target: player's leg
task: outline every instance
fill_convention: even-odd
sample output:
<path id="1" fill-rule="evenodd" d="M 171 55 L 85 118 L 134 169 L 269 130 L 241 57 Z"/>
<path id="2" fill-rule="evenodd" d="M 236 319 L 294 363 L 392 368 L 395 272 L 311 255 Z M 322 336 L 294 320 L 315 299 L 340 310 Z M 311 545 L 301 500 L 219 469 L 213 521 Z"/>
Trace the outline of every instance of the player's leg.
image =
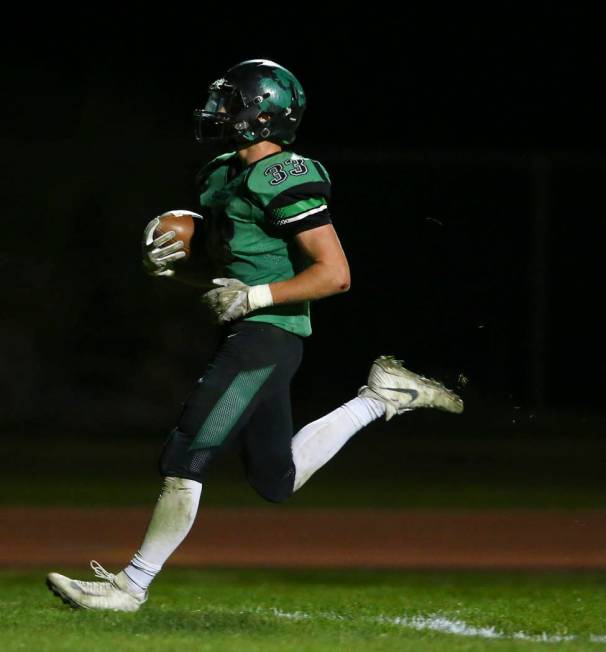
<path id="1" fill-rule="evenodd" d="M 153 513 L 142 544 L 124 570 L 128 582 L 133 590 L 147 590 L 152 581 L 188 534 L 196 518 L 203 482 L 208 468 L 227 440 L 236 436 L 252 409 L 256 394 L 270 375 L 274 365 L 272 361 L 259 354 L 258 337 L 248 338 L 249 333 L 255 334 L 255 329 L 243 331 L 237 328 L 229 330 L 224 342 L 203 376 L 184 404 L 175 429 L 170 433 L 159 460 L 160 473 L 164 478 L 164 484 Z"/>
<path id="2" fill-rule="evenodd" d="M 109 574 L 95 562 L 91 564 L 97 576 L 108 581 L 104 582 L 81 582 L 52 572 L 48 577 L 49 588 L 73 606 L 104 609 L 135 610 L 146 600 L 149 584 L 189 532 L 196 516 L 204 475 L 211 461 L 227 440 L 237 435 L 254 411 L 259 392 L 275 373 L 280 375 L 284 367 L 298 367 L 301 355 L 300 338 L 273 327 L 251 323 L 241 323 L 231 327 L 206 372 L 183 406 L 179 419 L 164 448 L 160 462 L 160 470 L 165 479 L 163 488 L 152 515 L 143 543 L 126 568 L 116 575 Z"/>
<path id="3" fill-rule="evenodd" d="M 291 445 L 293 430 L 289 381 L 276 391 L 263 397 L 242 433 L 242 457 L 248 482 L 261 497 L 270 502 L 279 503 L 288 499 L 293 492 L 296 471 L 293 459 Z"/>
<path id="4" fill-rule="evenodd" d="M 168 558 L 189 532 L 196 514 L 201 485 L 212 461 L 227 441 L 237 437 L 257 410 L 257 406 L 265 394 L 282 385 L 285 378 L 289 382 L 299 366 L 302 354 L 302 344 L 300 338 L 281 329 L 265 324 L 243 323 L 230 328 L 224 345 L 215 357 L 207 372 L 185 403 L 176 428 L 171 434 L 160 459 L 160 471 L 170 485 L 160 498 L 142 546 L 125 570 L 126 575 L 140 587 L 146 588 Z"/>
<path id="5" fill-rule="evenodd" d="M 146 588 L 168 558 L 189 532 L 196 514 L 201 484 L 212 461 L 227 441 L 237 437 L 255 412 L 263 395 L 282 385 L 285 378 L 289 383 L 300 363 L 302 352 L 301 338 L 269 325 L 245 323 L 230 329 L 225 345 L 215 358 L 209 369 L 185 404 L 176 429 L 171 434 L 160 459 L 160 469 L 170 487 L 164 491 L 159 501 L 143 544 L 125 571 L 126 575 L 138 585 Z"/>
<path id="6" fill-rule="evenodd" d="M 371 398 L 355 398 L 323 417 L 307 425 L 293 437 L 293 430 L 290 395 L 290 380 L 286 379 L 282 386 L 267 388 L 255 410 L 242 432 L 242 454 L 248 481 L 261 497 L 271 502 L 284 502 L 318 469 L 331 459 L 353 435 L 373 420 L 383 415 L 385 410 L 381 402 Z"/>
<path id="7" fill-rule="evenodd" d="M 326 415 L 308 424 L 296 433 L 291 442 L 292 455 L 296 471 L 293 489 L 295 492 L 308 481 L 311 476 L 337 454 L 350 438 L 373 421 L 385 415 L 385 407 L 381 401 L 368 397 L 357 397 L 352 399 Z"/>
<path id="8" fill-rule="evenodd" d="M 164 562 L 183 540 L 193 524 L 197 510 L 202 486 L 198 481 L 166 476 L 142 545 L 126 568 L 115 575 L 106 571 L 98 562 L 92 560 L 91 565 L 96 577 L 105 581 L 86 581 L 74 580 L 57 573 L 50 573 L 47 578 L 47 584 L 50 590 L 70 606 L 94 609 L 109 609 L 123 611 L 136 611 L 147 599 L 147 589 L 152 580 L 161 569 Z"/>
<path id="9" fill-rule="evenodd" d="M 206 372 L 184 403 L 176 427 L 171 433 L 164 447 L 160 461 L 160 470 L 164 478 L 163 485 L 151 517 L 142 545 L 125 568 L 116 575 L 108 573 L 96 563 L 92 564 L 95 575 L 107 582 L 87 582 L 71 579 L 52 572 L 48 578 L 49 588 L 73 606 L 98 609 L 134 610 L 146 600 L 149 585 L 162 568 L 165 562 L 187 536 L 196 517 L 205 470 L 223 442 L 216 440 L 213 446 L 203 449 L 192 448 L 201 425 L 228 390 L 244 364 L 231 338 L 226 338 L 220 346 Z"/>
<path id="10" fill-rule="evenodd" d="M 292 438 L 291 447 L 295 475 L 292 491 L 298 490 L 314 473 L 328 462 L 347 442 L 352 436 L 376 419 L 384 415 L 387 420 L 396 414 L 422 407 L 429 407 L 456 413 L 463 411 L 463 404 L 461 399 L 438 382 L 424 377 L 405 369 L 399 361 L 390 356 L 382 356 L 373 362 L 368 378 L 368 384 L 361 387 L 357 396 L 323 417 L 306 425 Z M 257 411 L 254 422 L 249 423 L 249 428 L 256 425 Z M 267 420 L 272 422 L 269 414 Z"/>

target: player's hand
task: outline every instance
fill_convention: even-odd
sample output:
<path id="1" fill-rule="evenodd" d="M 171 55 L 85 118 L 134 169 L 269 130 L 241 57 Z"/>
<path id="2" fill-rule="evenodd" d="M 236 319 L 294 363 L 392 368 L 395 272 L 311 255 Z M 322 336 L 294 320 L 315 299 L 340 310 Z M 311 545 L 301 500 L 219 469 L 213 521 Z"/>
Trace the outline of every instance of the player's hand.
<path id="1" fill-rule="evenodd" d="M 219 323 L 226 323 L 243 317 L 250 312 L 257 309 L 273 305 L 273 299 L 268 285 L 249 286 L 236 279 L 230 278 L 218 278 L 212 280 L 217 287 L 202 295 L 202 302 L 208 306 Z"/>
<path id="2" fill-rule="evenodd" d="M 165 276 L 169 277 L 175 275 L 171 265 L 178 260 L 185 257 L 186 253 L 182 250 L 184 245 L 180 240 L 169 244 L 175 237 L 175 231 L 169 231 L 154 239 L 155 228 L 159 225 L 160 221 L 157 217 L 149 221 L 144 231 L 142 246 L 143 261 L 143 265 L 148 274 L 155 276 Z"/>

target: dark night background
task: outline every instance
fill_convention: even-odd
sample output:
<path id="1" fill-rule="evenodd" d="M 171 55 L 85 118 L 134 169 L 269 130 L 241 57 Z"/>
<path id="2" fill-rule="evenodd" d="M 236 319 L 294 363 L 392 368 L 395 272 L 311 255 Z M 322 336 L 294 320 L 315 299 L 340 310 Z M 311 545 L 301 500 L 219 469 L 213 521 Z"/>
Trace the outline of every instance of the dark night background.
<path id="1" fill-rule="evenodd" d="M 2 147 L 3 152 L 2 301 L 2 433 L 42 468 L 59 435 L 80 440 L 146 438 L 153 457 L 173 423 L 181 401 L 201 372 L 218 334 L 206 322 L 194 289 L 145 276 L 140 265 L 140 236 L 149 218 L 172 208 L 196 209 L 194 173 L 216 151 L 203 149 L 193 141 L 191 111 L 204 102 L 206 86 L 230 66 L 247 58 L 271 58 L 295 72 L 306 90 L 309 103 L 294 150 L 323 161 L 333 179 L 332 216 L 352 268 L 352 291 L 313 305 L 313 334 L 292 392 L 297 426 L 354 396 L 376 354 L 394 353 L 413 370 L 437 377 L 455 388 L 464 374 L 466 411 L 461 417 L 417 412 L 377 429 L 377 442 L 421 433 L 428 443 L 474 437 L 495 444 L 523 439 L 539 455 L 564 438 L 569 452 L 589 441 L 576 471 L 602 457 L 604 375 L 602 310 L 606 159 L 603 40 L 592 36 L 590 15 L 536 4 L 537 11 L 421 17 L 410 9 L 399 15 L 373 11 L 346 19 L 303 11 L 282 23 L 272 21 L 269 6 L 241 18 L 236 8 L 210 14 L 202 8 L 162 15 L 122 10 L 109 15 L 82 11 L 68 18 L 53 13 L 15 20 L 4 41 Z M 350 448 L 364 456 L 367 445 L 354 441 Z"/>

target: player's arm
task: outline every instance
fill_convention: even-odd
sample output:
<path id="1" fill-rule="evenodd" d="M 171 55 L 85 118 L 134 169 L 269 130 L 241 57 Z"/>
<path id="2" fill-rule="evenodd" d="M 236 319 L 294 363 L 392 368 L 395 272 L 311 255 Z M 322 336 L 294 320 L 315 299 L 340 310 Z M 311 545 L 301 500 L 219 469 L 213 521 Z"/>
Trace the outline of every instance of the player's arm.
<path id="1" fill-rule="evenodd" d="M 315 228 L 299 232 L 294 237 L 298 245 L 311 262 L 307 268 L 289 280 L 267 284 L 249 286 L 236 279 L 220 278 L 213 281 L 218 287 L 203 295 L 203 302 L 207 304 L 220 322 L 227 322 L 238 319 L 255 310 L 278 304 L 292 303 L 323 298 L 348 290 L 350 285 L 349 265 L 332 224 L 325 224 Z"/>
<path id="2" fill-rule="evenodd" d="M 294 238 L 301 251 L 311 263 L 307 268 L 289 280 L 272 283 L 269 287 L 274 305 L 319 299 L 347 291 L 350 286 L 350 272 L 348 262 L 336 232 L 332 224 L 326 224 L 321 226 L 298 233 Z"/>

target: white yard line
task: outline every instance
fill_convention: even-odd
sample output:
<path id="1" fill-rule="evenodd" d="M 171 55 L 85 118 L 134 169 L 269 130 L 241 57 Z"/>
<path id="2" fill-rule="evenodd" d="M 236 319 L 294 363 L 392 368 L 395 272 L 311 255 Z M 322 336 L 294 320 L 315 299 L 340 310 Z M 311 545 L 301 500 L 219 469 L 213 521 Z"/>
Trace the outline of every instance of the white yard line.
<path id="1" fill-rule="evenodd" d="M 431 631 L 460 636 L 504 640 L 521 640 L 534 642 L 555 643 L 586 639 L 593 643 L 606 643 L 606 635 L 597 635 L 591 634 L 584 636 L 551 634 L 544 632 L 540 634 L 531 634 L 521 631 L 510 634 L 497 630 L 494 626 L 478 627 L 469 624 L 461 620 L 451 619 L 440 614 L 430 614 L 426 616 L 413 616 L 391 617 L 382 615 L 377 617 L 364 618 L 365 621 L 383 624 L 387 624 L 422 631 Z M 275 608 L 269 609 L 258 608 L 255 613 L 268 613 L 278 618 L 295 621 L 312 620 L 345 621 L 349 619 L 333 612 L 308 613 L 300 611 L 290 612 Z"/>
<path id="2" fill-rule="evenodd" d="M 378 622 L 388 623 L 414 629 L 420 631 L 435 631 L 462 636 L 495 639 L 512 639 L 539 642 L 554 643 L 575 640 L 579 637 L 572 635 L 555 635 L 544 633 L 535 635 L 522 632 L 517 632 L 513 634 L 507 634 L 492 627 L 476 627 L 459 620 L 452 620 L 438 614 L 431 614 L 427 616 L 402 617 L 390 618 L 382 616 L 377 619 Z"/>

